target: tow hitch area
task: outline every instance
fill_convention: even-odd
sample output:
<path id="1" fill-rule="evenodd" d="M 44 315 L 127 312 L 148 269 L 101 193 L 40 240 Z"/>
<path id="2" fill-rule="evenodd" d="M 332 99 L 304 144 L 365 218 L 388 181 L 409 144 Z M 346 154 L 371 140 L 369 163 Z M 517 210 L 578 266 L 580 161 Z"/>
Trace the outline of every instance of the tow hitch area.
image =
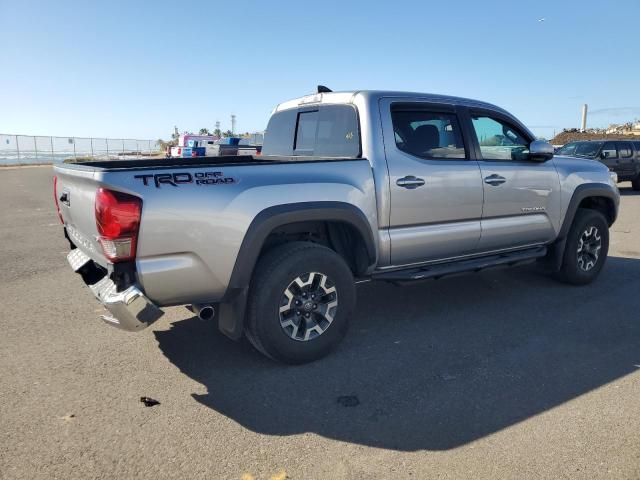
<path id="1" fill-rule="evenodd" d="M 101 319 L 108 324 L 127 331 L 139 331 L 146 328 L 161 317 L 164 313 L 144 295 L 138 286 L 132 285 L 119 293 L 115 284 L 108 276 L 103 276 L 98 282 L 88 285 L 96 298 L 110 313 L 110 315 L 102 315 Z M 84 268 L 97 268 L 89 257 L 78 249 L 74 249 L 67 256 L 68 262 L 76 273 Z M 91 276 L 83 275 L 83 279 Z"/>

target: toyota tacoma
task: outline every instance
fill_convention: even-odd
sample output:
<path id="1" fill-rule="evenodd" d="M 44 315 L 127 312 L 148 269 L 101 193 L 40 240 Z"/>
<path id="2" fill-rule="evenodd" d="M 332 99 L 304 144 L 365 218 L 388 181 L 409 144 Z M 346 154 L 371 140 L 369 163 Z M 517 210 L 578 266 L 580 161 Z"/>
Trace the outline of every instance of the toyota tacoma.
<path id="1" fill-rule="evenodd" d="M 268 123 L 262 155 L 82 162 L 55 166 L 54 189 L 56 206 L 71 248 L 67 259 L 109 313 L 102 317 L 108 324 L 131 331 L 141 331 L 159 318 L 167 306 L 186 305 L 202 319 L 216 322 L 220 331 L 234 340 L 246 336 L 256 349 L 271 358 L 288 363 L 307 363 L 328 354 L 344 336 L 356 302 L 356 283 L 373 280 L 403 283 L 502 266 L 512 266 L 540 260 L 563 282 L 581 285 L 594 281 L 605 263 L 609 244 L 609 229 L 617 217 L 619 198 L 616 183 L 605 166 L 596 161 L 555 155 L 552 145 L 537 139 L 523 124 L 505 110 L 485 102 L 431 94 L 381 91 L 334 92 L 320 86 L 317 93 L 277 105 Z"/>

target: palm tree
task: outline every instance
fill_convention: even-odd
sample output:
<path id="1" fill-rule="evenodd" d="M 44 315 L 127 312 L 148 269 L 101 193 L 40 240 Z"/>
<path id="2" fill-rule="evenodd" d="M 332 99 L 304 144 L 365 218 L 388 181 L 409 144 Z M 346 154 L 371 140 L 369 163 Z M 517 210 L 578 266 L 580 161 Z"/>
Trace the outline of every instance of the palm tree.
<path id="1" fill-rule="evenodd" d="M 208 129 L 206 128 L 202 128 L 199 130 L 199 134 L 202 135 L 210 135 L 210 133 Z"/>

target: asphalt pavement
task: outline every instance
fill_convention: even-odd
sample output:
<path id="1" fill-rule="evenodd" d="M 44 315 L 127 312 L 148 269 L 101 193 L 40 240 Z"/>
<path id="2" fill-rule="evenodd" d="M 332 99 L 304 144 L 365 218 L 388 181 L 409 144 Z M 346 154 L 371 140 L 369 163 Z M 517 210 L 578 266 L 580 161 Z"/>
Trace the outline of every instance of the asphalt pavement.
<path id="1" fill-rule="evenodd" d="M 252 350 L 247 342 L 233 342 L 183 308 L 172 308 L 152 327 L 137 334 L 118 331 L 97 320 L 103 310 L 66 262 L 67 245 L 53 207 L 51 166 L 0 170 L 0 479 L 84 479 L 88 478 L 327 479 L 640 478 L 640 193 L 623 184 L 620 220 L 612 227 L 610 257 L 598 281 L 586 287 L 572 287 L 555 282 L 535 266 L 456 277 L 401 287 L 378 282 L 358 286 L 358 309 L 345 340 L 333 355 L 310 365 L 291 367 L 273 363 Z M 147 408 L 140 400 L 144 395 L 160 403 Z"/>

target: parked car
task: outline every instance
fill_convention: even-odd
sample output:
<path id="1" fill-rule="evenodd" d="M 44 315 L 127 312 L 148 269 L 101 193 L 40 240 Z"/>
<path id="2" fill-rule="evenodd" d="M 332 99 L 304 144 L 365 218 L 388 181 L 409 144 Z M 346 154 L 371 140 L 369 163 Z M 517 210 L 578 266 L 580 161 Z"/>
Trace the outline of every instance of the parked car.
<path id="1" fill-rule="evenodd" d="M 599 161 L 609 168 L 609 170 L 616 173 L 619 181 L 631 181 L 634 190 L 640 190 L 640 140 L 635 141 L 629 140 L 601 140 L 597 141 L 577 141 L 568 143 L 556 151 L 560 155 L 564 155 L 582 158 L 591 158 Z"/>
<path id="2" fill-rule="evenodd" d="M 163 306 L 188 305 L 202 320 L 217 320 L 219 330 L 234 340 L 246 335 L 256 349 L 275 360 L 300 364 L 323 357 L 340 342 L 356 309 L 355 283 L 374 280 L 402 283 L 501 266 L 514 266 L 542 259 L 561 281 L 581 285 L 594 281 L 604 265 L 609 245 L 609 228 L 618 216 L 619 192 L 607 168 L 595 161 L 554 155 L 552 145 L 538 140 L 521 122 L 501 108 L 480 101 L 428 94 L 378 91 L 335 92 L 324 91 L 280 104 L 269 121 L 262 155 L 162 160 L 106 161 L 55 166 L 55 200 L 70 246 L 69 263 L 110 313 L 102 318 L 109 324 L 134 332 L 145 328 L 161 317 Z M 397 315 L 401 315 L 405 305 L 397 305 Z"/>

